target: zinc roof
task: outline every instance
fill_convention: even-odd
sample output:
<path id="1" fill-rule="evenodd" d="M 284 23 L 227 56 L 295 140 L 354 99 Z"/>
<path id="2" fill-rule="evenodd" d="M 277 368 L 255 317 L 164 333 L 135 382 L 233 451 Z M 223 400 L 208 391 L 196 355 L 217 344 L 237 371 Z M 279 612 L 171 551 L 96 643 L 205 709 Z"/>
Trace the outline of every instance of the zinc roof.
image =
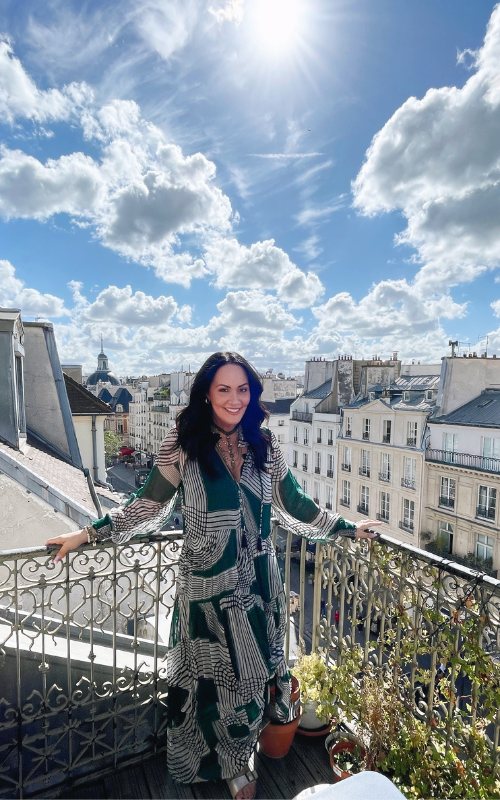
<path id="1" fill-rule="evenodd" d="M 500 391 L 493 389 L 486 389 L 477 397 L 446 415 L 431 420 L 432 422 L 442 424 L 452 424 L 481 427 L 500 427 Z"/>

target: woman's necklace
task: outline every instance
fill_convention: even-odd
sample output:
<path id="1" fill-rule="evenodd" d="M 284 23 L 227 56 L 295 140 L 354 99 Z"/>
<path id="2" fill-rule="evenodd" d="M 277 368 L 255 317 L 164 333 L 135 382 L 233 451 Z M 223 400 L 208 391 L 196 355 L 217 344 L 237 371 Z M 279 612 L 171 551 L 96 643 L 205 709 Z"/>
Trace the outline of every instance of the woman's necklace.
<path id="1" fill-rule="evenodd" d="M 222 435 L 217 445 L 220 452 L 226 465 L 233 476 L 239 472 L 243 457 L 239 450 L 235 453 L 233 442 L 231 441 L 231 437 L 239 428 L 239 424 L 234 427 L 231 431 L 226 431 L 222 429 L 214 423 L 214 426 Z M 225 446 L 223 446 L 223 436 L 225 441 Z"/>

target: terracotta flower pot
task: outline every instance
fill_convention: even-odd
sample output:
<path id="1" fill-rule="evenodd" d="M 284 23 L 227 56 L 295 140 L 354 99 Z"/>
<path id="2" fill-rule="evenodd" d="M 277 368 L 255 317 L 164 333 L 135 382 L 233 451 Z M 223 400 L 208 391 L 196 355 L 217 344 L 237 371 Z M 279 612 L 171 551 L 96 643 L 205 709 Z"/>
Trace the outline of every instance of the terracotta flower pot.
<path id="1" fill-rule="evenodd" d="M 352 752 L 356 746 L 352 741 L 340 741 L 330 749 L 330 763 L 334 773 L 336 781 L 340 781 L 350 777 L 353 773 L 344 770 L 336 764 L 335 756 L 342 752 Z M 361 750 L 363 758 L 365 754 L 365 750 Z"/>
<path id="2" fill-rule="evenodd" d="M 270 722 L 266 726 L 262 731 L 259 738 L 260 751 L 270 758 L 283 758 L 289 751 L 296 731 L 302 714 L 302 709 L 300 706 L 298 713 L 295 719 L 285 724 L 281 724 Z"/>

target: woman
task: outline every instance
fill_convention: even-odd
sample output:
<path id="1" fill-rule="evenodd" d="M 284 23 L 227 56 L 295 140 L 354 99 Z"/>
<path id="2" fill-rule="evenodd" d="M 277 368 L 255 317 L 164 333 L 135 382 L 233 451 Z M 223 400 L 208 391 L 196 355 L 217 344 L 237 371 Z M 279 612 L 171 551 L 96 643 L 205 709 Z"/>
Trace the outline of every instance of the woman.
<path id="1" fill-rule="evenodd" d="M 167 662 L 168 708 L 168 768 L 174 778 L 185 783 L 225 778 L 237 800 L 254 796 L 256 774 L 248 767 L 260 731 L 271 684 L 275 687 L 278 714 L 285 723 L 290 712 L 290 679 L 283 651 L 286 617 L 286 599 L 277 559 L 270 537 L 272 503 L 284 523 L 300 535 L 318 541 L 331 541 L 339 535 L 370 539 L 376 535 L 367 528 L 378 523 L 367 520 L 354 524 L 321 509 L 297 486 L 273 435 L 260 427 L 267 415 L 259 400 L 263 389 L 257 374 L 244 358 L 234 353 L 215 353 L 203 364 L 192 385 L 189 404 L 178 416 L 177 426 L 168 433 L 147 482 L 125 506 L 113 510 L 86 529 L 49 540 L 47 544 L 62 544 L 54 561 L 59 561 L 69 550 L 85 542 L 125 541 L 135 534 L 158 530 L 173 512 L 178 490 L 181 494 L 184 525 L 184 542 L 180 559 Z"/>

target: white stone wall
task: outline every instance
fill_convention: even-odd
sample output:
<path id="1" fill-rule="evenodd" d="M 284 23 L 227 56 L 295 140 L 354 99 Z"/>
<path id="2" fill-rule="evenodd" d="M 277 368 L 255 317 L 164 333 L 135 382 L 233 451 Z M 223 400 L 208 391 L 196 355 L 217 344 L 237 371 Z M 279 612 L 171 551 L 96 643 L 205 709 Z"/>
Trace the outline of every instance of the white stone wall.
<path id="1" fill-rule="evenodd" d="M 82 461 L 83 467 L 89 469 L 91 477 L 95 480 L 92 428 L 92 415 L 78 415 L 73 417 L 74 426 Z M 106 483 L 105 455 L 104 442 L 104 423 L 107 418 L 103 415 L 96 415 L 96 435 L 97 455 L 98 473 L 97 478 L 101 483 Z"/>

